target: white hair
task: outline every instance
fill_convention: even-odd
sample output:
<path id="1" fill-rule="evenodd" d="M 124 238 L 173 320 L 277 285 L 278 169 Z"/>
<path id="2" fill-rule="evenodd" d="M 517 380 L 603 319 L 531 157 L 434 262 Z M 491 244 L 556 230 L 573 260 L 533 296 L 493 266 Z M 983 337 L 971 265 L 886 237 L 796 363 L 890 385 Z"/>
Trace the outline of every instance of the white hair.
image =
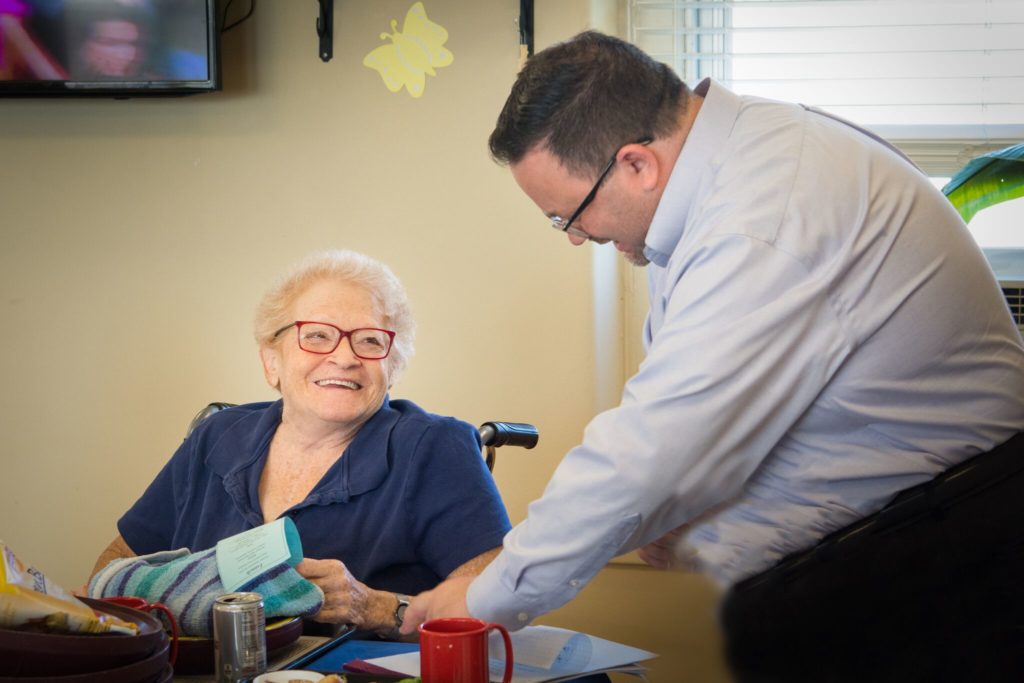
<path id="1" fill-rule="evenodd" d="M 384 315 L 384 325 L 396 333 L 389 357 L 391 370 L 390 381 L 394 382 L 414 353 L 415 323 L 404 287 L 390 268 L 377 260 L 357 252 L 345 250 L 326 250 L 312 253 L 291 268 L 265 293 L 256 310 L 254 326 L 255 339 L 260 346 L 270 345 L 276 331 L 292 322 L 289 317 L 292 303 L 313 284 L 324 280 L 360 286 L 368 292 Z"/>

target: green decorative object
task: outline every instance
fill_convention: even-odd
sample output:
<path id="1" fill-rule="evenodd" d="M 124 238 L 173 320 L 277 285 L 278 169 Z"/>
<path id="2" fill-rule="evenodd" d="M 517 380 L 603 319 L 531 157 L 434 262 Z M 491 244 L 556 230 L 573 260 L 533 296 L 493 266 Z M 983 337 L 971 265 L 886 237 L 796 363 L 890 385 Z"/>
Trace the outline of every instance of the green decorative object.
<path id="1" fill-rule="evenodd" d="M 969 222 L 978 211 L 998 203 L 1024 196 L 1024 144 L 1018 144 L 980 156 L 967 163 L 941 190 L 948 198 L 960 214 L 965 222 Z"/>

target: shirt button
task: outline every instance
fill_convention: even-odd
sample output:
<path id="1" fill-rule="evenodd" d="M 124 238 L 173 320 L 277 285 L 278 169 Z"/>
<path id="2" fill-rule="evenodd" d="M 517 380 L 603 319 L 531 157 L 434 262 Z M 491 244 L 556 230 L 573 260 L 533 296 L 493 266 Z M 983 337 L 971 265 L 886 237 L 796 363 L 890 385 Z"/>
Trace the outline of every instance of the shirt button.
<path id="1" fill-rule="evenodd" d="M 569 581 L 569 585 L 572 587 L 577 587 L 579 584 L 581 582 L 577 579 L 573 579 Z"/>
<path id="2" fill-rule="evenodd" d="M 529 618 L 528 614 L 524 612 L 520 612 L 517 616 L 517 619 L 521 622 L 525 622 L 529 620 Z"/>

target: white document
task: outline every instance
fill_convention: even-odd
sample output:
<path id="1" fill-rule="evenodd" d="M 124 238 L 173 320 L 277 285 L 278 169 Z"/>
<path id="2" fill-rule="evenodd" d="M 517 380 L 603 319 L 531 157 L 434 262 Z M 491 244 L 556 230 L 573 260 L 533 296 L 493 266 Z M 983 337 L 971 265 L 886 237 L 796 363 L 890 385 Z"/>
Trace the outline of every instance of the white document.
<path id="1" fill-rule="evenodd" d="M 653 653 L 581 633 L 550 626 L 529 626 L 511 634 L 514 665 L 512 683 L 551 683 L 570 679 L 589 673 L 617 671 L 642 675 L 644 670 L 638 662 L 658 656 Z M 409 676 L 420 676 L 419 651 L 367 660 L 372 664 Z M 502 680 L 505 665 L 503 641 L 500 634 L 492 632 L 489 644 L 491 681 L 497 683 Z"/>

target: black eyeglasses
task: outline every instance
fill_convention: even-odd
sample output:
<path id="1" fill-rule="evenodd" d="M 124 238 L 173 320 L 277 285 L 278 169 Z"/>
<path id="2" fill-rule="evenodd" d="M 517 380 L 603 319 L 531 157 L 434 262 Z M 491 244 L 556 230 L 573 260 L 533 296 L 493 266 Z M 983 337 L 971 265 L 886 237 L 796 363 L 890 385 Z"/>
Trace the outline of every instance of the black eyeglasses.
<path id="1" fill-rule="evenodd" d="M 614 166 L 619 152 L 622 147 L 618 147 L 598 177 L 593 187 L 567 221 L 559 216 L 550 217 L 552 227 L 569 235 L 589 240 L 593 238 L 587 233 L 571 226 L 593 201 L 604 180 Z M 652 142 L 652 138 L 648 137 L 631 144 L 647 145 Z"/>
<path id="2" fill-rule="evenodd" d="M 271 338 L 276 339 L 282 332 L 294 326 L 297 330 L 297 340 L 299 348 L 310 353 L 325 355 L 334 352 L 343 338 L 347 338 L 353 354 L 360 359 L 371 360 L 382 360 L 388 356 L 396 333 L 392 331 L 378 328 L 360 328 L 349 331 L 343 330 L 329 323 L 310 321 L 295 321 L 277 330 Z"/>

